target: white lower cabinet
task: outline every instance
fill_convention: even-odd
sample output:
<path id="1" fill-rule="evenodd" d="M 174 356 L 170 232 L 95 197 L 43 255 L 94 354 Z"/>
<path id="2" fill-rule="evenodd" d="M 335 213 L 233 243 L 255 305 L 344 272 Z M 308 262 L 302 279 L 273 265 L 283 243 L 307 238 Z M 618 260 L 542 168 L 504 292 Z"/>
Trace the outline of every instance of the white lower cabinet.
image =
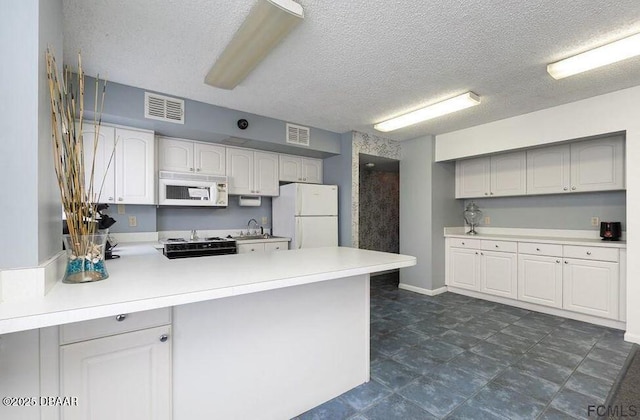
<path id="1" fill-rule="evenodd" d="M 239 243 L 237 246 L 238 254 L 241 254 L 255 252 L 267 252 L 284 250 L 288 250 L 288 242 L 284 241 L 273 242 L 272 240 L 268 242 L 254 242 L 246 244 Z"/>
<path id="2" fill-rule="evenodd" d="M 518 257 L 518 299 L 524 301 L 558 308 L 562 308 L 563 302 L 562 297 L 563 285 L 561 257 L 520 254 Z"/>
<path id="3" fill-rule="evenodd" d="M 488 251 L 481 251 L 480 255 L 481 259 L 481 284 L 480 291 L 491 294 L 501 296 L 512 298 L 517 298 L 517 257 L 515 253 Z"/>
<path id="4" fill-rule="evenodd" d="M 619 319 L 619 263 L 615 262 L 574 259 L 565 259 L 563 266 L 563 308 L 569 310 L 612 319 Z"/>
<path id="5" fill-rule="evenodd" d="M 447 284 L 452 286 L 479 291 L 480 289 L 480 259 L 479 250 L 475 249 L 456 248 L 452 247 L 449 251 L 449 260 L 447 266 Z"/>
<path id="6" fill-rule="evenodd" d="M 523 302 L 555 308 L 609 320 L 625 321 L 624 311 L 626 275 L 624 250 L 611 246 L 587 246 L 582 243 L 560 243 L 553 241 L 536 243 L 530 242 L 449 237 L 446 241 L 446 283 L 449 287 L 470 290 Z M 583 318 L 592 322 L 599 322 L 594 318 Z"/>

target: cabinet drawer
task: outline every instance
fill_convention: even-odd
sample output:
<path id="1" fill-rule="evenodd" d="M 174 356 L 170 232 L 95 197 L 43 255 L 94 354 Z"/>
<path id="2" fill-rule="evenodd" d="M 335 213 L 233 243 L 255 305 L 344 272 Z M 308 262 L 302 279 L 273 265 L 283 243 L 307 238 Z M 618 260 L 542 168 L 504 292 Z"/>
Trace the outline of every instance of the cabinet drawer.
<path id="1" fill-rule="evenodd" d="M 563 251 L 563 256 L 567 258 L 574 258 L 592 260 L 619 262 L 619 250 L 615 248 L 592 247 L 588 246 L 569 246 L 565 245 Z"/>
<path id="2" fill-rule="evenodd" d="M 532 243 L 518 242 L 518 252 L 524 254 L 538 255 L 551 256 L 562 257 L 562 245 L 552 244 L 536 243 Z"/>
<path id="3" fill-rule="evenodd" d="M 265 243 L 261 242 L 258 243 L 240 244 L 237 245 L 237 253 L 240 254 L 256 252 L 264 252 L 265 250 Z"/>
<path id="4" fill-rule="evenodd" d="M 60 327 L 60 345 L 76 342 L 128 332 L 172 323 L 171 322 L 171 308 L 163 308 L 146 311 L 136 312 L 98 319 L 67 324 Z"/>
<path id="5" fill-rule="evenodd" d="M 477 239 L 473 239 L 449 238 L 450 242 L 449 241 L 450 246 L 454 247 L 463 248 L 474 248 L 479 249 L 481 246 L 481 240 Z"/>
<path id="6" fill-rule="evenodd" d="M 288 250 L 288 242 L 267 242 L 265 243 L 264 244 L 264 250 L 265 252 L 276 251 Z"/>
<path id="7" fill-rule="evenodd" d="M 513 252 L 513 253 L 517 252 L 517 242 L 505 241 L 483 240 L 481 242 L 481 249 L 486 250 L 498 251 L 505 252 Z"/>

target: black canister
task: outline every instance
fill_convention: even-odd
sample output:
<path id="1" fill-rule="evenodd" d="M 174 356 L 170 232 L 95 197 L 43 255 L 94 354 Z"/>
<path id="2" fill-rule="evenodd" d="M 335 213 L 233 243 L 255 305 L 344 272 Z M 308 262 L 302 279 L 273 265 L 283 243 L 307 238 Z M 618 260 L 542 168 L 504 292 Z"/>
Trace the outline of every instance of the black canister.
<path id="1" fill-rule="evenodd" d="M 621 235 L 621 222 L 601 222 L 600 229 L 600 235 L 603 240 L 607 240 L 616 241 L 620 239 Z"/>

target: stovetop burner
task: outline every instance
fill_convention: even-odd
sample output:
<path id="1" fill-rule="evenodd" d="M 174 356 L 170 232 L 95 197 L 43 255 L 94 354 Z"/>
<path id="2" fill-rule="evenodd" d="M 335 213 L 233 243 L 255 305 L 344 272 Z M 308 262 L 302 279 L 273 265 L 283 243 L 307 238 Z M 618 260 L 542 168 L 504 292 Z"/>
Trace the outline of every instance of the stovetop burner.
<path id="1" fill-rule="evenodd" d="M 208 237 L 192 241 L 181 238 L 168 238 L 163 241 L 164 245 L 163 250 L 164 255 L 171 259 L 176 258 L 181 258 L 228 254 L 235 254 L 237 251 L 236 241 L 229 239 L 225 239 L 218 237 Z"/>
<path id="2" fill-rule="evenodd" d="M 169 242 L 185 242 L 187 241 L 183 238 L 167 238 L 166 241 Z"/>

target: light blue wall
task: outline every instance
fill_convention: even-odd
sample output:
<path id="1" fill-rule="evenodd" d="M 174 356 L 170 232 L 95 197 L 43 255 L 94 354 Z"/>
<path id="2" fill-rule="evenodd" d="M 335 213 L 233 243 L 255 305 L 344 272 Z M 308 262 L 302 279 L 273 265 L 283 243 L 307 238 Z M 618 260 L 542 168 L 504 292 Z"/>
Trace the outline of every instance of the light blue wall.
<path id="1" fill-rule="evenodd" d="M 233 145 L 321 158 L 340 153 L 340 134 L 315 128 L 310 128 L 310 147 L 287 145 L 285 138 L 286 126 L 284 121 L 203 103 L 191 100 L 185 100 L 185 124 L 177 124 L 144 118 L 144 100 L 145 90 L 113 82 L 108 82 L 105 98 L 105 107 L 103 115 L 103 122 L 112 123 L 153 130 L 160 135 L 204 141 L 222 142 L 231 137 L 248 140 L 244 143 Z M 87 77 L 86 81 L 88 104 L 95 98 L 94 79 Z M 236 121 L 243 118 L 249 121 L 249 128 L 240 131 Z M 208 88 L 203 83 L 203 89 Z M 86 116 L 92 116 L 89 111 Z"/>
<path id="2" fill-rule="evenodd" d="M 2 61 L 0 79 L 0 116 L 2 136 L 0 143 L 0 177 L 3 197 L 0 209 L 0 224 L 2 231 L 0 242 L 0 269 L 36 266 L 56 253 L 61 247 L 61 232 L 59 200 L 56 196 L 57 186 L 52 168 L 49 97 L 45 82 L 44 52 L 47 45 L 52 45 L 60 58 L 62 53 L 62 5 L 60 0 L 25 0 L 21 1 L 2 1 L 0 17 L 0 54 Z M 57 225 L 52 223 L 57 218 Z"/>
<path id="3" fill-rule="evenodd" d="M 533 228 L 589 230 L 598 230 L 599 226 L 591 226 L 591 218 L 596 215 L 602 221 L 620 221 L 624 231 L 626 227 L 626 195 L 624 191 L 613 191 L 611 192 L 599 192 L 570 194 L 491 198 L 474 200 L 483 212 L 483 216 L 489 216 L 491 220 L 491 227 Z M 464 222 L 460 214 L 457 227 Z M 464 200 L 465 206 L 472 200 Z"/>
<path id="4" fill-rule="evenodd" d="M 352 247 L 352 211 L 351 213 L 352 200 L 352 133 L 348 132 L 341 136 L 341 155 L 328 158 L 323 161 L 323 176 L 325 184 L 333 184 L 338 185 L 339 215 L 339 245 Z"/>

